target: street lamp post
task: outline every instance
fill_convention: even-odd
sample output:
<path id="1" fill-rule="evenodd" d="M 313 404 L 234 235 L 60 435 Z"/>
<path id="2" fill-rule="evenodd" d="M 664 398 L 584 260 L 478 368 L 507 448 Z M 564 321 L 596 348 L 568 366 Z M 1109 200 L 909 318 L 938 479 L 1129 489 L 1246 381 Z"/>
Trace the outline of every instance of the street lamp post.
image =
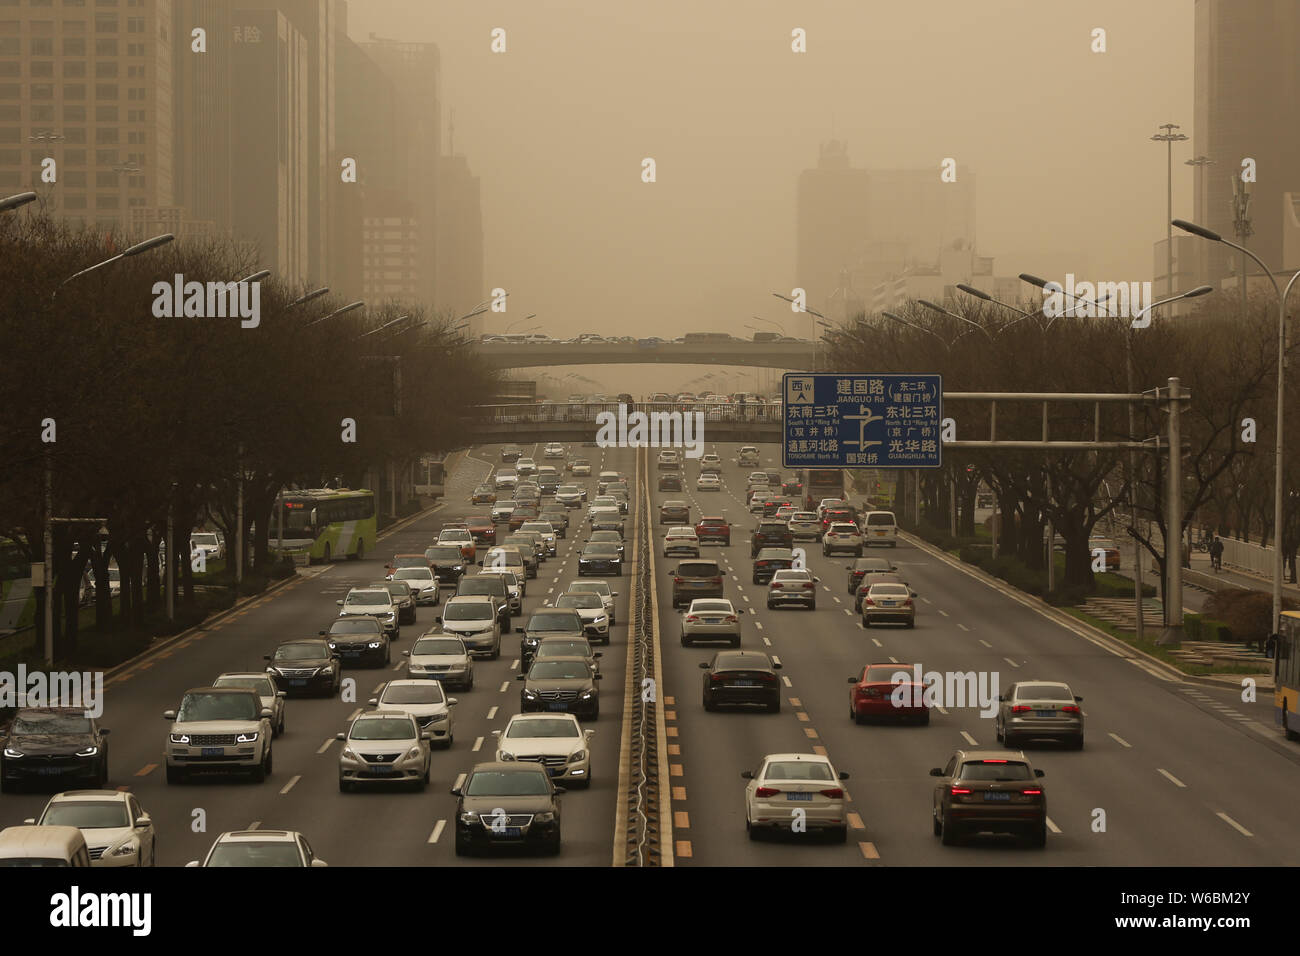
<path id="1" fill-rule="evenodd" d="M 1282 539 L 1284 514 L 1283 477 L 1285 382 L 1287 344 L 1286 301 L 1293 286 L 1300 277 L 1300 271 L 1293 275 L 1282 291 L 1273 273 L 1256 254 L 1208 229 L 1188 221 L 1171 219 L 1171 225 L 1210 241 L 1220 242 L 1248 256 L 1260 267 L 1271 283 L 1278 298 L 1278 365 L 1277 372 L 1274 519 L 1273 538 L 1274 552 L 1272 633 L 1279 633 L 1282 593 L 1283 557 Z"/>
<path id="2" fill-rule="evenodd" d="M 1181 128 L 1178 124 L 1167 123 L 1157 127 L 1165 133 L 1152 135 L 1151 140 L 1165 142 L 1167 147 L 1167 221 L 1172 220 L 1172 143 L 1188 140 L 1186 135 L 1173 132 Z M 1172 231 L 1167 225 L 1167 240 L 1166 249 L 1168 288 L 1166 292 L 1172 296 L 1174 289 L 1172 241 Z"/>

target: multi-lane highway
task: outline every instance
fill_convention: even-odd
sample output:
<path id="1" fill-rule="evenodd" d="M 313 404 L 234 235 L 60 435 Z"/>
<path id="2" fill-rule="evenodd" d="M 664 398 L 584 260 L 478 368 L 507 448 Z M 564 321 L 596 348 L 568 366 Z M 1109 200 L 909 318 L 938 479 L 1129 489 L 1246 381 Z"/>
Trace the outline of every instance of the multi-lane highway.
<path id="1" fill-rule="evenodd" d="M 847 557 L 823 558 L 819 545 L 806 544 L 809 566 L 820 578 L 816 611 L 766 609 L 765 586 L 751 584 L 745 482 L 733 445 L 716 445 L 725 463 L 721 492 L 695 492 L 696 461 L 685 461 L 685 492 L 657 492 L 654 456 L 649 459 L 650 521 L 675 865 L 1282 865 L 1300 860 L 1289 811 L 1300 776 L 1300 749 L 1283 741 L 1260 707 L 1245 706 L 1235 692 L 1167 680 L 1044 617 L 1029 603 L 906 541 L 886 551 L 919 596 L 916 628 L 861 628 L 845 586 Z M 406 675 L 400 655 L 442 610 L 420 607 L 416 625 L 403 626 L 390 668 L 345 670 L 355 681 L 355 699 L 290 699 L 286 734 L 274 741 L 274 772 L 265 783 L 204 776 L 185 786 L 166 785 L 161 764 L 167 725 L 162 716 L 188 688 L 207 685 L 222 671 L 257 670 L 278 641 L 314 635 L 335 617 L 335 602 L 352 586 L 380 580 L 391 554 L 424 550 L 444 522 L 487 510 L 469 503 L 471 489 L 499 463 L 498 446 L 473 449 L 450 478 L 444 504 L 384 537 L 366 560 L 303 569 L 294 581 L 117 674 L 108 683 L 103 725 L 112 729 L 110 787 L 129 788 L 154 818 L 160 865 L 175 866 L 201 857 L 219 832 L 249 828 L 284 828 L 304 831 L 319 856 L 333 865 L 609 865 L 613 859 L 627 655 L 629 574 L 617 579 L 618 623 L 603 656 L 602 704 L 592 743 L 593 787 L 563 795 L 563 849 L 559 857 L 454 857 L 452 785 L 477 762 L 494 758 L 495 731 L 519 710 L 518 635 L 506 635 L 500 660 L 476 662 L 475 688 L 457 692 L 453 748 L 435 752 L 428 791 L 339 793 L 337 783 L 338 743 L 334 737 L 387 679 Z M 1045 744 L 1027 751 L 1044 776 L 1050 830 L 1045 850 L 995 836 L 948 848 L 931 833 L 929 810 L 934 780 L 927 774 L 959 748 L 996 747 L 992 721 L 971 707 L 936 710 L 927 726 L 858 725 L 849 719 L 847 679 L 869 662 L 920 663 L 924 670 L 996 673 L 1003 687 L 1019 679 L 1065 680 L 1084 701 L 1088 739 L 1081 753 Z M 668 571 L 679 559 L 663 557 L 656 506 L 669 497 L 691 502 L 691 519 L 722 512 L 734 522 L 732 545 L 701 547 L 725 567 L 725 595 L 743 610 L 743 646 L 772 654 L 783 664 L 782 711 L 703 711 L 700 666 L 718 647 L 681 648 Z M 746 837 L 742 771 L 756 769 L 763 755 L 781 752 L 823 753 L 849 774 L 850 830 L 846 844 L 803 837 L 751 841 Z M 572 511 L 570 533 L 529 586 L 523 618 L 576 579 L 585 511 Z M 38 814 L 49 795 L 24 793 L 0 797 L 0 825 L 13 825 Z M 591 494 L 601 467 L 636 473 L 636 453 L 629 449 L 571 449 L 592 459 Z M 763 468 L 779 468 L 778 446 L 764 446 Z"/>

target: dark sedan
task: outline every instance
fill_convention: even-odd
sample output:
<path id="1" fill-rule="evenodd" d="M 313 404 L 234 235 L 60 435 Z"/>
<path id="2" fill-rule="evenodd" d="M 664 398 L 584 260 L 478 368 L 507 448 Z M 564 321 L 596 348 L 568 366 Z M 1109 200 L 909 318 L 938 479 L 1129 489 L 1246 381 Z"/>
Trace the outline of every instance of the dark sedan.
<path id="1" fill-rule="evenodd" d="M 519 675 L 516 679 L 525 683 L 520 698 L 521 712 L 548 711 L 572 713 L 584 720 L 597 720 L 599 713 L 599 690 L 596 683 L 602 679 L 602 674 L 593 673 L 588 659 L 581 657 L 558 657 L 534 661 L 526 674 Z"/>
<path id="2" fill-rule="evenodd" d="M 682 525 L 689 524 L 690 508 L 688 502 L 677 500 L 669 500 L 660 505 L 658 524 L 665 525 Z"/>
<path id="3" fill-rule="evenodd" d="M 530 762 L 477 763 L 460 787 L 453 788 L 450 792 L 458 798 L 455 817 L 455 853 L 462 856 L 479 847 L 535 847 L 554 855 L 560 853 L 561 841 L 560 806 L 556 796 L 565 792 L 564 788 L 555 786 L 544 768 Z"/>
<path id="4" fill-rule="evenodd" d="M 711 662 L 701 662 L 699 666 L 703 671 L 703 706 L 706 711 L 713 711 L 720 705 L 764 705 L 771 714 L 781 710 L 781 681 L 776 672 L 782 666 L 765 653 L 750 651 L 723 651 L 715 655 Z"/>
<path id="5" fill-rule="evenodd" d="M 4 739 L 0 759 L 0 792 L 12 792 L 20 785 L 31 781 L 52 782 L 60 789 L 66 789 L 64 781 L 81 780 L 88 789 L 104 789 L 108 778 L 107 730 L 99 728 L 96 719 L 85 716 L 85 710 L 71 707 L 25 707 L 18 710 Z"/>
<path id="6" fill-rule="evenodd" d="M 848 571 L 847 582 L 847 593 L 853 596 L 857 591 L 864 576 L 869 572 L 888 573 L 897 571 L 897 567 L 889 559 L 878 557 L 859 557 L 852 563 L 845 566 Z"/>
<path id="7" fill-rule="evenodd" d="M 791 569 L 794 565 L 794 555 L 792 549 L 784 548 L 763 548 L 754 560 L 752 571 L 752 584 L 766 584 L 770 582 L 776 571 Z"/>
<path id="8" fill-rule="evenodd" d="M 340 690 L 342 677 L 339 657 L 331 648 L 328 640 L 304 639 L 285 642 L 279 645 L 273 654 L 263 657 L 268 663 L 266 671 L 274 677 L 278 686 L 284 689 L 289 696 L 315 694 L 331 697 Z M 367 622 L 356 620 L 336 621 L 336 626 L 363 625 Z M 376 638 L 382 635 L 379 630 L 372 629 L 368 632 Z"/>
<path id="9" fill-rule="evenodd" d="M 454 545 L 435 545 L 426 549 L 425 556 L 432 564 L 434 572 L 440 584 L 449 584 L 454 588 L 465 573 L 465 559 L 459 547 Z"/>
<path id="10" fill-rule="evenodd" d="M 591 542 L 586 545 L 579 558 L 578 567 L 579 576 L 601 574 L 622 575 L 622 558 L 618 544 L 606 542 Z"/>
<path id="11" fill-rule="evenodd" d="M 342 663 L 355 665 L 368 664 L 379 668 L 390 662 L 390 643 L 387 635 L 381 628 L 377 632 L 367 627 L 365 621 L 379 622 L 373 618 L 341 618 L 333 622 L 328 630 L 320 632 L 328 642 L 329 649 L 335 653 Z"/>

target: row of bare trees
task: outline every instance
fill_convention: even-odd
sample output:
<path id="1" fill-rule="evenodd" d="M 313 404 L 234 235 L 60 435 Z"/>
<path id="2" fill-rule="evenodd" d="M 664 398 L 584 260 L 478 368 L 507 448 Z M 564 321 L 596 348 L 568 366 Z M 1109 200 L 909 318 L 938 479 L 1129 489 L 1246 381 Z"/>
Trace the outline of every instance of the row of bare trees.
<path id="1" fill-rule="evenodd" d="M 76 650 L 78 583 L 88 564 L 102 583 L 112 561 L 121 571 L 121 600 L 115 616 L 106 586 L 96 594 L 97 630 L 137 629 L 162 598 L 158 548 L 171 509 L 180 553 L 191 529 L 209 522 L 223 528 L 233 549 L 239 476 L 243 472 L 245 535 L 255 528 L 254 555 L 260 569 L 270 561 L 267 540 L 276 495 L 281 487 L 315 487 L 337 479 L 357 488 L 368 469 L 465 444 L 467 412 L 494 379 L 442 317 L 428 319 L 418 306 L 393 302 L 323 318 L 343 304 L 328 295 L 294 305 L 306 290 L 288 287 L 271 277 L 260 284 L 260 322 L 245 329 L 238 317 L 155 317 L 155 283 L 162 281 L 232 282 L 252 274 L 259 265 L 233 244 L 209 241 L 173 242 L 64 281 L 127 247 L 119 237 L 69 229 L 46 217 L 0 215 L 0 515 L 0 534 L 25 546 L 34 562 L 43 560 L 44 480 L 49 471 L 55 517 L 105 517 L 108 536 L 101 542 L 99 524 L 55 524 L 57 653 Z M 193 601 L 189 562 L 178 560 L 184 605 Z M 355 441 L 345 441 L 344 419 L 355 420 Z M 372 332 L 402 314 L 411 316 L 380 333 Z"/>
<path id="2" fill-rule="evenodd" d="M 1244 316 L 1231 296 L 1210 295 L 1193 314 L 1177 317 L 1158 313 L 1148 328 L 1132 329 L 1127 318 L 1048 317 L 1023 302 L 1027 317 L 973 298 L 946 304 L 957 317 L 922 308 L 903 309 L 891 316 L 862 317 L 830 335 L 835 369 L 943 374 L 944 392 L 1130 392 L 1128 365 L 1131 353 L 1133 392 L 1149 392 L 1176 376 L 1190 399 L 1181 412 L 1184 482 L 1180 534 L 1196 517 L 1214 527 L 1258 536 L 1271 526 L 1277 353 L 1275 311 L 1262 299 Z M 1128 476 L 1126 453 L 1115 450 L 1077 452 L 967 449 L 946 449 L 943 470 L 923 477 L 921 492 L 932 523 L 948 523 L 949 482 L 956 482 L 960 534 L 973 535 L 976 490 L 981 478 L 994 491 L 1002 517 L 999 551 L 1018 555 L 1030 568 L 1044 566 L 1044 528 L 1049 520 L 1065 543 L 1065 586 L 1092 587 L 1092 558 L 1087 539 L 1112 511 L 1165 572 L 1160 540 L 1167 531 L 1166 414 L 1153 401 L 1136 408 L 1133 439 L 1150 442 L 1150 450 L 1137 453 L 1135 474 Z M 1037 403 L 999 402 L 995 415 L 999 440 L 1038 440 L 1042 434 L 1044 409 Z M 1049 406 L 1049 438 L 1054 441 L 1090 441 L 1098 424 L 1094 403 Z M 958 439 L 988 439 L 990 411 L 986 403 L 945 402 L 944 416 L 955 419 Z M 1099 428 L 1101 441 L 1129 441 L 1127 405 L 1101 404 Z M 1300 537 L 1300 496 L 1288 495 L 1289 512 L 1282 546 L 1293 562 Z M 1287 476 L 1300 474 L 1300 430 L 1291 416 L 1288 429 Z M 1287 382 L 1293 408 L 1300 382 Z"/>

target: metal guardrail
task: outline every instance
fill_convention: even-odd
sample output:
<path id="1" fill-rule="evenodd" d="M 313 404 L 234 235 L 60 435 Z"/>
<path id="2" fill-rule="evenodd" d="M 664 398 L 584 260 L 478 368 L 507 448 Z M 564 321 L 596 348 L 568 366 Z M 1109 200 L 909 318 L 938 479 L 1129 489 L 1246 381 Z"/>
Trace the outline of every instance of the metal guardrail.
<path id="1" fill-rule="evenodd" d="M 670 416 L 674 414 L 703 413 L 705 422 L 747 422 L 779 424 L 783 421 L 784 406 L 779 404 L 747 404 L 743 406 L 733 403 L 642 403 L 622 404 L 614 403 L 542 403 L 491 405 L 476 406 L 474 420 L 479 422 L 505 424 L 556 422 L 561 423 L 596 423 L 598 414 L 613 413 L 616 421 L 622 407 L 627 413 L 642 412 L 648 415 Z"/>

